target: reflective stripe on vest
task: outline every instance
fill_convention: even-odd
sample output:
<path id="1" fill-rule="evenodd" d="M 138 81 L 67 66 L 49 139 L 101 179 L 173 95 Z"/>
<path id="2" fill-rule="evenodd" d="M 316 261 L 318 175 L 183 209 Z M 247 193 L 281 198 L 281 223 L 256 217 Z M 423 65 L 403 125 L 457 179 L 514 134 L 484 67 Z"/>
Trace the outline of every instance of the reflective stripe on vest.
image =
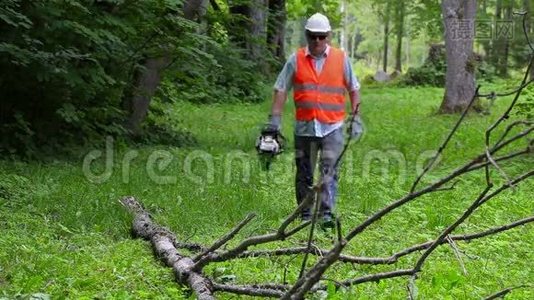
<path id="1" fill-rule="evenodd" d="M 342 94 L 342 96 L 345 92 L 345 87 L 338 88 L 340 87 L 321 86 L 314 84 L 298 84 L 294 86 L 294 90 L 297 91 L 313 91 L 317 90 L 322 93 Z"/>
<path id="2" fill-rule="evenodd" d="M 327 111 L 340 112 L 344 112 L 345 108 L 345 104 L 336 104 L 322 103 L 316 102 L 313 100 L 303 100 L 296 102 L 296 108 L 309 109 L 318 109 Z"/>
<path id="3" fill-rule="evenodd" d="M 296 55 L 297 65 L 296 73 L 293 81 L 294 97 L 296 108 L 296 119 L 299 121 L 310 121 L 314 119 L 324 123 L 335 123 L 343 120 L 345 116 L 345 97 L 346 85 L 344 75 L 344 63 L 345 55 L 341 50 L 331 47 L 329 53 L 325 60 L 321 73 L 317 74 L 315 70 L 313 58 L 306 56 L 306 49 L 302 48 L 298 50 Z"/>

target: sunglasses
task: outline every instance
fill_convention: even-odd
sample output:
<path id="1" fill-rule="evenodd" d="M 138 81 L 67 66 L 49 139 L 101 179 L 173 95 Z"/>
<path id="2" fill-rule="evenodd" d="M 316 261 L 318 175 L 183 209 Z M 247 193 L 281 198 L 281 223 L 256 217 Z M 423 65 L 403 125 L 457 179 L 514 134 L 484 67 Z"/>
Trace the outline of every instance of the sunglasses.
<path id="1" fill-rule="evenodd" d="M 317 40 L 317 39 L 321 40 L 321 41 L 326 39 L 327 37 L 327 35 L 322 35 L 308 34 L 307 37 L 311 40 Z"/>

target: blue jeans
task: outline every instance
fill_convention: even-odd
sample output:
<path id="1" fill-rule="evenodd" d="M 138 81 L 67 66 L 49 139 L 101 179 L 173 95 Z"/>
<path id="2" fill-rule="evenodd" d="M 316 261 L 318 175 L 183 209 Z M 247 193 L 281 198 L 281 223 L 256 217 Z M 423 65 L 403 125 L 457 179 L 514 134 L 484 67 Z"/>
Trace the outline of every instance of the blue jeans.
<path id="1" fill-rule="evenodd" d="M 319 198 L 321 202 L 319 216 L 331 216 L 334 210 L 337 190 L 338 173 L 339 165 L 334 168 L 335 163 L 340 155 L 343 148 L 343 128 L 341 127 L 323 138 L 315 137 L 295 136 L 295 148 L 296 178 L 295 183 L 297 204 L 300 204 L 312 191 L 313 181 L 313 177 L 318 155 L 319 155 L 320 180 L 323 181 L 320 197 Z M 302 210 L 301 214 L 303 218 L 309 218 L 312 210 L 312 204 Z"/>

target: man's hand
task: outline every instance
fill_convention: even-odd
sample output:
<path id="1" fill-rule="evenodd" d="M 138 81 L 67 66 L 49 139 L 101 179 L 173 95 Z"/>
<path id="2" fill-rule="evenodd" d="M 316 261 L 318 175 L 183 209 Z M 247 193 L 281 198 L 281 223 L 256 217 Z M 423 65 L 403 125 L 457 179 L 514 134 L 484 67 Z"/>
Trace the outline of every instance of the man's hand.
<path id="1" fill-rule="evenodd" d="M 268 122 L 263 129 L 263 131 L 275 132 L 279 132 L 281 128 L 281 116 L 279 115 L 269 115 L 269 117 Z"/>
<path id="2" fill-rule="evenodd" d="M 350 117 L 349 121 L 349 125 L 347 129 L 347 133 L 350 135 L 353 140 L 359 140 L 362 136 L 364 132 L 364 125 L 362 120 L 359 114 Z"/>

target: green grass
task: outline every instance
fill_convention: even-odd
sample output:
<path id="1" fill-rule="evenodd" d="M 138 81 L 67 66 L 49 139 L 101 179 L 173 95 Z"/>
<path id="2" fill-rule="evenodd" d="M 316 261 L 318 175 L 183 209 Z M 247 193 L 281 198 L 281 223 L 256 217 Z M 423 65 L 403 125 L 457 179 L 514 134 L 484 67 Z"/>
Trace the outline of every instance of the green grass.
<path id="1" fill-rule="evenodd" d="M 168 227 L 184 240 L 206 243 L 212 242 L 251 212 L 257 213 L 257 218 L 241 232 L 241 237 L 265 232 L 275 227 L 294 206 L 292 150 L 292 105 L 288 102 L 283 120 L 283 131 L 291 145 L 276 161 L 270 174 L 260 171 L 254 149 L 254 141 L 267 116 L 270 102 L 255 105 L 241 104 L 202 106 L 182 102 L 165 108 L 175 129 L 188 129 L 197 141 L 196 145 L 179 148 L 159 146 L 129 148 L 115 141 L 110 177 L 99 184 L 87 179 L 82 163 L 85 155 L 93 150 L 105 151 L 105 140 L 96 149 L 85 149 L 76 160 L 59 160 L 49 163 L 0 161 L 0 297 L 10 298 L 39 293 L 49 294 L 53 298 L 115 298 L 122 299 L 189 298 L 187 291 L 175 284 L 172 272 L 153 257 L 149 244 L 130 238 L 131 218 L 117 202 L 122 196 L 133 195 L 143 202 L 159 223 Z M 363 139 L 351 146 L 343 162 L 337 212 L 342 218 L 345 231 L 385 205 L 407 193 L 418 168 L 439 146 L 458 117 L 435 115 L 444 91 L 436 88 L 376 88 L 362 91 L 363 115 L 367 130 Z M 531 224 L 498 235 L 458 245 L 467 255 L 462 257 L 468 274 L 463 273 L 450 247 L 442 246 L 427 261 L 417 283 L 421 299 L 479 299 L 503 288 L 533 282 L 534 232 Z M 347 252 L 355 255 L 386 256 L 413 244 L 431 239 L 459 216 L 481 189 L 484 180 L 483 171 L 463 176 L 454 190 L 430 194 L 393 212 L 353 240 Z M 484 131 L 506 107 L 512 98 L 504 98 L 497 101 L 490 115 L 470 115 L 444 153 L 438 165 L 422 182 L 421 187 L 482 151 Z M 456 233 L 474 232 L 531 215 L 534 209 L 531 179 L 519 187 L 504 193 L 478 210 Z M 205 271 L 216 276 L 234 275 L 237 283 L 268 281 L 281 283 L 287 266 L 287 279 L 294 279 L 298 272 L 299 258 L 284 257 L 271 260 L 259 259 L 212 265 Z M 359 286 L 349 291 L 329 295 L 329 299 L 405 299 L 407 279 L 399 278 Z M 339 265 L 327 273 L 328 278 L 355 277 L 371 272 L 391 270 L 391 266 L 357 266 Z M 504 169 L 511 175 L 518 174 L 532 166 L 531 157 L 518 160 Z M 526 288 L 512 292 L 507 299 L 534 299 L 534 290 Z M 99 158 L 89 168 L 96 175 L 105 170 L 104 158 Z M 400 259 L 399 267 L 413 266 L 417 255 Z M 306 240 L 303 234 L 278 245 L 296 245 Z M 323 237 L 317 242 L 324 247 L 331 245 L 329 239 Z M 232 296 L 219 294 L 221 299 L 236 299 Z M 497 184 L 503 182 L 494 170 Z"/>

